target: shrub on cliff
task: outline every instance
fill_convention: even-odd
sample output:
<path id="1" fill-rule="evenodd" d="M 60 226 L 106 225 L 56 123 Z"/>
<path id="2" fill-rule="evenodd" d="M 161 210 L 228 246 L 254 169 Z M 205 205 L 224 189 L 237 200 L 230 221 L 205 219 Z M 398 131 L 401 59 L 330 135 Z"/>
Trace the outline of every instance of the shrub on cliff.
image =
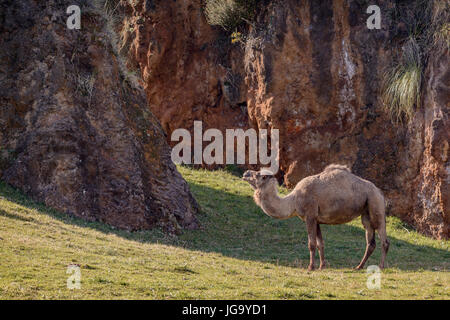
<path id="1" fill-rule="evenodd" d="M 258 0 L 206 0 L 205 11 L 206 18 L 209 24 L 221 26 L 224 30 L 230 31 L 235 29 L 244 22 L 252 20 L 254 16 L 256 7 Z"/>
<path id="2" fill-rule="evenodd" d="M 446 1 L 436 2 L 432 16 L 432 33 L 430 38 L 433 43 L 433 47 L 437 47 L 446 48 L 448 51 L 450 48 L 450 2 Z"/>
<path id="3" fill-rule="evenodd" d="M 391 114 L 393 121 L 400 122 L 404 119 L 408 122 L 413 118 L 415 107 L 420 107 L 420 89 L 421 85 L 422 69 L 420 49 L 415 39 L 411 38 L 402 48 L 402 55 L 397 65 L 385 74 L 382 89 L 382 101 L 383 107 Z"/>
<path id="4" fill-rule="evenodd" d="M 408 34 L 408 38 L 404 43 L 402 47 L 401 54 L 393 60 L 391 65 L 385 73 L 383 77 L 381 96 L 382 105 L 391 115 L 394 122 L 409 122 L 413 117 L 416 109 L 420 107 L 422 74 L 427 64 L 429 57 L 437 50 L 450 48 L 450 28 L 448 22 L 450 18 L 450 3 L 438 0 L 433 1 L 415 0 L 411 2 L 397 3 L 392 12 L 393 25 L 403 25 Z"/>

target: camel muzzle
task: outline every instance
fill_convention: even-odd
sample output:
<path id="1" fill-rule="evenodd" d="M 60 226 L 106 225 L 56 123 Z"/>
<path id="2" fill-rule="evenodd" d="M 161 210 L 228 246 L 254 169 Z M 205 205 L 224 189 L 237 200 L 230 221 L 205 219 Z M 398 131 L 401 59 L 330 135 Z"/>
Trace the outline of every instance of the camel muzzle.
<path id="1" fill-rule="evenodd" d="M 244 171 L 243 178 L 246 178 L 251 177 L 251 173 L 248 169 L 245 173 Z"/>
<path id="2" fill-rule="evenodd" d="M 254 189 L 256 188 L 254 176 L 254 172 L 250 170 L 247 170 L 243 175 L 242 179 L 245 181 L 247 181 Z"/>
<path id="3" fill-rule="evenodd" d="M 253 171 L 249 170 L 245 171 L 247 172 L 244 172 L 242 179 L 246 181 L 248 181 L 253 178 Z"/>

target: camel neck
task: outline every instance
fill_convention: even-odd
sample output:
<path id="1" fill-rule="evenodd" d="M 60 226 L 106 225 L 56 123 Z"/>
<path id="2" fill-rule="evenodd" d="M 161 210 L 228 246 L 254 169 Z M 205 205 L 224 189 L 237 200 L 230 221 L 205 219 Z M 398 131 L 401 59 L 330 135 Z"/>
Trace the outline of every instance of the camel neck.
<path id="1" fill-rule="evenodd" d="M 279 219 L 286 219 L 291 217 L 295 215 L 295 207 L 294 194 L 290 193 L 290 194 L 284 197 L 280 197 L 277 192 L 277 188 L 276 187 L 270 192 L 262 192 L 258 189 L 255 193 L 255 199 L 257 204 L 259 204 L 263 211 L 268 215 L 274 218 Z"/>

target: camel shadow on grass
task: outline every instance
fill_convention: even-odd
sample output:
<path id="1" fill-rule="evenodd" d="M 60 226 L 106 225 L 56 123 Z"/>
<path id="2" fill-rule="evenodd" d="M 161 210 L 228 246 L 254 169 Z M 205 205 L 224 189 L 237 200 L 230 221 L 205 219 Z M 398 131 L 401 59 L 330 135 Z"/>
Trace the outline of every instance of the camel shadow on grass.
<path id="1" fill-rule="evenodd" d="M 307 234 L 304 222 L 297 218 L 285 220 L 276 220 L 265 215 L 254 203 L 252 198 L 248 193 L 242 194 L 211 188 L 200 184 L 190 183 L 190 187 L 202 208 L 198 216 L 202 227 L 197 230 L 187 230 L 177 237 L 171 237 L 157 229 L 148 231 L 130 232 L 119 230 L 100 222 L 90 222 L 61 213 L 31 200 L 20 192 L 0 182 L 0 196 L 10 201 L 51 216 L 67 224 L 93 229 L 108 234 L 112 233 L 129 240 L 145 243 L 157 243 L 182 247 L 189 250 L 217 253 L 240 260 L 248 260 L 284 266 L 306 268 L 309 261 L 309 253 L 307 245 Z M 388 234 L 391 244 L 387 258 L 387 268 L 396 268 L 402 270 L 447 270 L 450 259 L 450 250 L 433 247 L 437 240 L 428 239 L 405 226 L 397 218 L 388 218 Z M 365 233 L 359 219 L 356 223 L 332 226 L 322 225 L 322 231 L 325 243 L 325 256 L 328 263 L 327 268 L 352 268 L 360 262 L 365 250 Z M 379 239 L 377 239 L 377 248 L 365 266 L 379 264 L 381 254 Z M 24 218 L 1 211 L 0 215 L 16 219 L 20 223 Z M 408 233 L 408 241 L 398 238 Z"/>

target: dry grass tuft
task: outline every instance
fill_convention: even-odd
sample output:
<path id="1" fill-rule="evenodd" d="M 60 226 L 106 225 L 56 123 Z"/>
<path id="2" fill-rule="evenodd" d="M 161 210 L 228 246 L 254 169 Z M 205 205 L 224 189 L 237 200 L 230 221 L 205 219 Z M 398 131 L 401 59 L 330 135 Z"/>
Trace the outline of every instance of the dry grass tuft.
<path id="1" fill-rule="evenodd" d="M 391 116 L 394 122 L 408 122 L 414 117 L 415 108 L 419 108 L 421 96 L 420 92 L 422 75 L 422 69 L 420 49 L 416 41 L 411 37 L 404 46 L 401 58 L 398 64 L 386 73 L 383 79 L 382 91 L 381 98 L 383 107 Z"/>
<path id="2" fill-rule="evenodd" d="M 450 1 L 437 1 L 434 5 L 432 17 L 432 34 L 430 38 L 432 39 L 434 48 L 440 48 L 450 49 Z"/>
<path id="3" fill-rule="evenodd" d="M 257 0 L 251 0 L 247 1 L 241 0 L 206 0 L 205 11 L 206 19 L 210 25 L 217 25 L 228 31 L 231 31 L 235 29 L 244 22 L 251 20 L 254 16 Z"/>

